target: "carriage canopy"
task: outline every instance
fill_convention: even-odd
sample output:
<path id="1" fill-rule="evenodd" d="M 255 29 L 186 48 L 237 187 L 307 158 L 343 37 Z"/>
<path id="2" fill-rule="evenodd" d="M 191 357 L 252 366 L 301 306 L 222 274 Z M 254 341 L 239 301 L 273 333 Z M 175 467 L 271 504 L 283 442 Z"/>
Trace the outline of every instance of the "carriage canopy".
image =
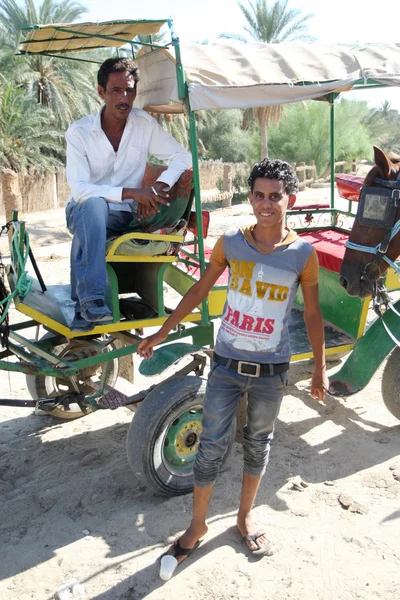
<path id="1" fill-rule="evenodd" d="M 285 43 L 275 44 L 231 42 L 211 45 L 192 44 L 180 46 L 183 67 L 188 87 L 190 105 L 193 110 L 243 108 L 281 104 L 319 98 L 331 93 L 343 91 L 368 84 L 400 86 L 400 44 L 373 44 L 358 46 L 336 45 L 320 43 Z M 119 49 L 138 35 L 152 35 L 159 32 L 164 24 L 173 25 L 170 20 L 113 21 L 101 23 L 59 24 L 32 27 L 25 30 L 19 49 L 22 54 L 60 54 L 111 46 Z M 141 71 L 141 81 L 137 102 L 138 107 L 160 107 L 180 101 L 176 82 L 175 57 L 173 52 L 164 48 L 150 48 L 145 45 L 136 57 Z"/>

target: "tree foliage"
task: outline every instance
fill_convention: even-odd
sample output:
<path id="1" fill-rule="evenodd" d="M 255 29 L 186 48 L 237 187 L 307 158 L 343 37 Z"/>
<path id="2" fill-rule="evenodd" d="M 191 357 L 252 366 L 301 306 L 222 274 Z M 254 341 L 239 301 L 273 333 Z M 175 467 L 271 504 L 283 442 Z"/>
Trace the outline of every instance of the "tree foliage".
<path id="1" fill-rule="evenodd" d="M 39 172 L 62 165 L 63 154 L 61 140 L 63 135 L 61 130 L 55 126 L 54 118 L 49 110 L 45 107 L 38 105 L 30 95 L 14 88 L 9 84 L 4 89 L 0 98 L 0 168 L 8 168 L 18 172 Z"/>
<path id="2" fill-rule="evenodd" d="M 13 0 L 0 0 L 0 37 L 2 50 L 0 54 L 0 65 L 4 65 L 8 80 L 16 86 L 24 89 L 40 104 L 49 107 L 59 125 L 65 127 L 77 118 L 88 112 L 92 112 L 99 104 L 95 83 L 95 69 L 92 64 L 39 55 L 35 56 L 14 56 L 22 28 L 36 24 L 73 22 L 84 14 L 87 9 L 79 3 L 68 0 L 58 2 L 51 0 L 44 0 L 37 9 L 32 0 L 26 0 L 23 8 Z"/>
<path id="3" fill-rule="evenodd" d="M 246 24 L 243 28 L 246 33 L 252 38 L 257 41 L 262 41 L 268 43 L 276 43 L 286 41 L 292 41 L 297 39 L 306 40 L 313 39 L 307 34 L 308 26 L 307 22 L 314 15 L 310 14 L 302 14 L 302 10 L 289 8 L 289 4 L 288 0 L 275 0 L 273 3 L 266 0 L 256 0 L 253 2 L 248 1 L 248 6 L 239 2 L 237 2 L 246 20 Z M 220 37 L 233 38 L 246 41 L 246 37 L 239 34 L 222 33 Z"/>
<path id="4" fill-rule="evenodd" d="M 209 159 L 221 159 L 226 162 L 247 162 L 252 161 L 257 158 L 255 154 L 255 135 L 252 129 L 245 130 L 242 128 L 243 114 L 242 110 L 234 109 L 235 110 L 213 111 L 201 111 L 201 116 L 198 123 L 198 134 L 204 149 L 202 154 L 202 158 Z"/>
<path id="5" fill-rule="evenodd" d="M 279 126 L 270 128 L 270 148 L 272 156 L 295 162 L 305 161 L 308 165 L 314 159 L 319 176 L 328 167 L 330 160 L 330 125 L 329 104 L 324 102 L 309 101 L 304 103 L 288 106 Z M 372 152 L 373 137 L 366 124 L 368 116 L 370 110 L 365 102 L 355 101 L 349 101 L 344 99 L 335 103 L 335 160 L 349 160 L 370 157 Z"/>
<path id="6" fill-rule="evenodd" d="M 307 34 L 308 22 L 313 14 L 302 14 L 302 10 L 289 8 L 287 0 L 276 0 L 272 3 L 265 0 L 257 0 L 253 2 L 249 1 L 248 6 L 238 2 L 240 8 L 246 20 L 245 31 L 253 40 L 269 43 L 275 43 L 300 39 L 309 42 L 312 38 Z M 267 130 L 270 123 L 278 124 L 281 117 L 282 107 L 278 106 L 259 107 L 251 110 L 252 117 L 258 121 L 260 132 L 260 158 L 268 157 L 269 152 Z M 246 42 L 247 38 L 240 34 L 224 33 L 219 37 L 235 39 Z"/>

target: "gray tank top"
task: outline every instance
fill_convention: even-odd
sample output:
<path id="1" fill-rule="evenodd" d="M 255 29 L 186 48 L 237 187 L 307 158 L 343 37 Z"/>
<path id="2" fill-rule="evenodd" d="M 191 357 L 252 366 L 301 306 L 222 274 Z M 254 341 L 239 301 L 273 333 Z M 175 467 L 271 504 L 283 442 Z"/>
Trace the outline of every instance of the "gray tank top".
<path id="1" fill-rule="evenodd" d="M 260 363 L 280 363 L 289 362 L 291 353 L 289 341 L 288 322 L 294 299 L 299 283 L 299 278 L 312 252 L 312 246 L 298 237 L 292 243 L 280 246 L 270 254 L 264 255 L 249 243 L 241 231 L 236 230 L 226 233 L 223 238 L 224 253 L 229 266 L 228 294 L 221 319 L 221 325 L 217 335 L 215 350 L 220 356 L 246 361 Z"/>

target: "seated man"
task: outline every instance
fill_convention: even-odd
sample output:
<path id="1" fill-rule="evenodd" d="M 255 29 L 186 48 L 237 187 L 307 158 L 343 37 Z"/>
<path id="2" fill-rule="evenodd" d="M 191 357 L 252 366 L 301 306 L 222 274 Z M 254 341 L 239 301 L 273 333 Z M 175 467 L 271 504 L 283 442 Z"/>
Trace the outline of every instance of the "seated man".
<path id="1" fill-rule="evenodd" d="M 76 301 L 75 317 L 71 325 L 71 330 L 88 331 L 93 328 L 94 323 L 112 321 L 112 313 L 105 304 L 106 274 L 105 250 L 107 236 L 122 234 L 133 219 L 147 219 L 158 212 L 160 204 L 169 205 L 168 192 L 185 170 L 191 167 L 191 155 L 145 111 L 132 107 L 136 96 L 139 73 L 132 60 L 125 58 L 106 59 L 98 71 L 98 93 L 105 103 L 98 113 L 83 118 L 72 124 L 66 132 L 67 150 L 67 162 L 66 173 L 71 192 L 66 208 L 67 227 L 73 235 L 71 254 L 71 298 Z M 148 155 L 170 160 L 169 166 L 150 189 L 140 188 Z"/>

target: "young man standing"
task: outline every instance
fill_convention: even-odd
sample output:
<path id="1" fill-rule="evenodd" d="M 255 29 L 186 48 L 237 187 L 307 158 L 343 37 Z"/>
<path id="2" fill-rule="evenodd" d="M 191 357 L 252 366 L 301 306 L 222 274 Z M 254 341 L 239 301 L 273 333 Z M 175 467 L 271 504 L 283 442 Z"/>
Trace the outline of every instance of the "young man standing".
<path id="1" fill-rule="evenodd" d="M 191 155 L 145 111 L 131 107 L 136 97 L 139 73 L 132 60 L 125 58 L 107 59 L 98 70 L 98 93 L 105 104 L 98 113 L 83 118 L 71 125 L 66 133 L 67 149 L 67 161 L 66 174 L 71 193 L 66 209 L 67 227 L 73 235 L 71 254 L 71 298 L 76 300 L 75 317 L 71 326 L 72 330 L 89 331 L 98 322 L 112 321 L 112 314 L 104 301 L 106 286 L 106 267 L 105 254 L 107 237 L 124 233 L 133 219 L 147 218 L 159 211 L 159 204 L 168 205 L 168 191 L 176 182 L 184 171 L 191 167 Z M 169 166 L 149 190 L 141 187 L 148 155 L 170 160 Z"/>
<path id="2" fill-rule="evenodd" d="M 314 399 L 323 401 L 328 385 L 325 363 L 323 323 L 318 300 L 318 260 L 314 249 L 285 226 L 286 210 L 294 205 L 299 184 L 296 175 L 289 163 L 278 160 L 265 159 L 254 166 L 249 179 L 251 203 L 256 220 L 255 225 L 226 233 L 217 241 L 205 273 L 183 298 L 178 306 L 159 331 L 139 344 L 138 353 L 146 359 L 152 356 L 154 346 L 162 342 L 173 328 L 204 299 L 227 265 L 229 269 L 228 293 L 215 346 L 214 359 L 207 385 L 203 413 L 203 430 L 194 468 L 194 487 L 193 516 L 190 526 L 168 551 L 181 563 L 207 531 L 206 516 L 213 487 L 226 447 L 230 429 L 240 397 L 245 391 L 248 395 L 247 423 L 244 429 L 244 472 L 237 526 L 251 554 L 266 554 L 271 547 L 264 529 L 258 529 L 252 520 L 251 511 L 261 479 L 267 465 L 274 426 L 286 387 L 290 356 L 288 321 L 297 288 L 300 283 L 304 299 L 304 319 L 314 356 L 315 368 L 312 379 L 311 394 Z"/>

